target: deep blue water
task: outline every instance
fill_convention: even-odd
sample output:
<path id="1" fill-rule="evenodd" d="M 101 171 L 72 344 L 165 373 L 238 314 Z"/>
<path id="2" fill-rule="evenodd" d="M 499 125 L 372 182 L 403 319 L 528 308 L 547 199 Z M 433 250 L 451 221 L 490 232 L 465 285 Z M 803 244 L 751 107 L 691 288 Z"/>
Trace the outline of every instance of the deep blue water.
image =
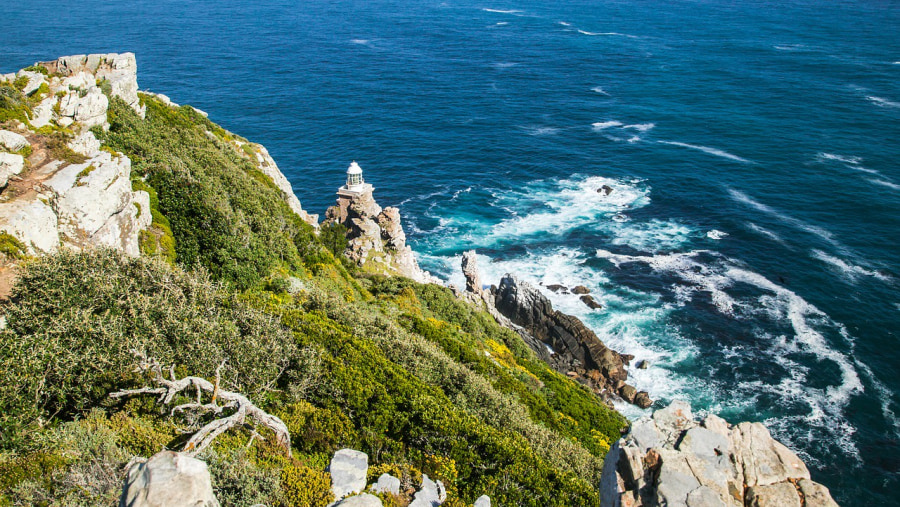
<path id="1" fill-rule="evenodd" d="M 7 0 L 0 5 L 0 73 L 66 54 L 133 50 L 138 56 L 140 86 L 203 109 L 227 128 L 268 147 L 308 211 L 323 213 L 351 160 L 359 160 L 382 205 L 400 205 L 409 237 L 426 268 L 458 285 L 460 252 L 477 248 L 485 280 L 495 283 L 508 270 L 536 283 L 586 284 L 605 308 L 590 312 L 575 296 L 551 295 L 555 305 L 584 319 L 611 347 L 650 361 L 651 368 L 634 372 L 634 383 L 662 402 L 681 397 L 732 420 L 760 420 L 808 461 L 815 479 L 825 483 L 843 505 L 896 505 L 900 464 L 900 349 L 897 342 L 900 319 L 900 167 L 900 5 L 889 1 L 564 1 L 513 0 L 293 2 L 80 2 Z M 615 190 L 607 197 L 595 191 L 605 183 Z M 641 412 L 622 406 L 631 418 Z"/>

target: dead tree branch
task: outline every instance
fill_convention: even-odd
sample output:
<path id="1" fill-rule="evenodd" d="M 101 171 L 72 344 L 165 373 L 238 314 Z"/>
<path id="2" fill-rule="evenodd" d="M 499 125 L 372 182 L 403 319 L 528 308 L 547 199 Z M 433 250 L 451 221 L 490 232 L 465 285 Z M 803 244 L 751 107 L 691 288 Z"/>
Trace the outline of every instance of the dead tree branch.
<path id="1" fill-rule="evenodd" d="M 203 450 L 218 436 L 229 429 L 244 424 L 249 420 L 270 429 L 275 433 L 277 442 L 284 447 L 290 457 L 290 435 L 287 427 L 281 419 L 258 408 L 244 395 L 220 389 L 220 375 L 226 361 L 222 362 L 216 370 L 215 384 L 203 378 L 190 376 L 179 379 L 175 376 L 174 365 L 169 368 L 170 380 L 164 377 L 162 367 L 157 360 L 135 352 L 139 360 L 138 371 L 151 374 L 153 382 L 161 386 L 118 391 L 110 394 L 113 399 L 143 394 L 152 394 L 159 395 L 158 402 L 164 405 L 171 405 L 176 396 L 192 387 L 196 389 L 195 401 L 173 406 L 169 414 L 190 411 L 220 415 L 227 409 L 235 409 L 234 413 L 211 421 L 197 431 L 185 445 L 183 451 L 191 455 L 195 455 Z M 203 403 L 202 398 L 203 393 L 210 393 L 211 399 L 208 403 Z M 257 438 L 262 438 L 255 430 L 251 433 Z"/>

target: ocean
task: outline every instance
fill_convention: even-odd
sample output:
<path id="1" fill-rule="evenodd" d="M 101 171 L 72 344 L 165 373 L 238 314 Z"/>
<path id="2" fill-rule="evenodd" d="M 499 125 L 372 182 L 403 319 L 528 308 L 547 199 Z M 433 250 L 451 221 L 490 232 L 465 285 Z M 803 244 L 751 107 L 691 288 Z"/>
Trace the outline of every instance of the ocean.
<path id="1" fill-rule="evenodd" d="M 536 284 L 586 285 L 603 308 L 592 311 L 573 295 L 545 291 L 558 309 L 579 316 L 611 347 L 649 363 L 647 370 L 631 369 L 632 382 L 662 404 L 684 398 L 699 412 L 713 411 L 730 421 L 760 421 L 806 460 L 815 479 L 827 485 L 841 505 L 898 505 L 900 466 L 900 252 L 900 5 L 891 1 L 565 0 L 447 0 L 148 2 L 6 0 L 0 7 L 0 73 L 69 54 L 131 51 L 137 54 L 140 86 L 202 109 L 225 128 L 267 146 L 309 212 L 324 213 L 352 160 L 360 162 L 380 204 L 400 207 L 409 239 L 424 268 L 461 287 L 460 253 L 475 248 L 485 283 L 496 283 L 507 271 Z M 618 406 L 630 418 L 641 416 L 639 408 Z"/>

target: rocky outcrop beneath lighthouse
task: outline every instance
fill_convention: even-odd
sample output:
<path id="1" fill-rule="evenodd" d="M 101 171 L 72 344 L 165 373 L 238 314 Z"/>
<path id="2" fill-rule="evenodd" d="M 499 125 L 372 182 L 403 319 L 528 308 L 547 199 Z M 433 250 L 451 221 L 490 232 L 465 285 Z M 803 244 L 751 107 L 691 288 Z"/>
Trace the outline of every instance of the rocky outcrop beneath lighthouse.
<path id="1" fill-rule="evenodd" d="M 348 198 L 342 197 L 335 206 L 330 207 L 326 212 L 324 225 L 338 223 L 346 227 L 346 235 L 348 242 L 344 255 L 365 270 L 377 273 L 405 276 L 421 283 L 440 283 L 437 279 L 420 268 L 411 247 L 406 244 L 406 236 L 402 226 L 399 209 L 393 207 L 381 208 L 375 200 L 370 187 Z"/>
<path id="2" fill-rule="evenodd" d="M 676 401 L 669 406 L 633 423 L 628 434 L 613 445 L 605 458 L 600 487 L 601 504 L 607 507 L 683 506 L 688 507 L 838 507 L 826 487 L 811 480 L 809 471 L 801 459 L 781 443 L 772 438 L 767 428 L 760 423 L 743 422 L 733 426 L 715 415 L 709 415 L 699 422 L 695 420 L 687 403 Z"/>

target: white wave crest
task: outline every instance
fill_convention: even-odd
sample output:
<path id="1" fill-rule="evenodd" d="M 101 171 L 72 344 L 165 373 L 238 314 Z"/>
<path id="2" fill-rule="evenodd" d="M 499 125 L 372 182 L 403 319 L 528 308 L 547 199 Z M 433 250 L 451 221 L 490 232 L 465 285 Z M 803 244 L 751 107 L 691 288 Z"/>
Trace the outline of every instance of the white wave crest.
<path id="1" fill-rule="evenodd" d="M 713 155 L 732 160 L 744 163 L 752 163 L 750 160 L 737 156 L 719 149 L 703 146 L 679 142 L 667 141 L 658 141 L 659 143 L 692 149 L 704 152 Z"/>
<path id="2" fill-rule="evenodd" d="M 788 246 L 783 238 L 777 234 L 767 229 L 756 224 L 751 222 L 747 222 L 746 225 L 750 230 L 766 237 L 783 245 L 784 246 Z"/>
<path id="3" fill-rule="evenodd" d="M 707 232 L 706 235 L 708 238 L 716 240 L 720 240 L 728 236 L 728 233 L 714 229 Z"/>
<path id="4" fill-rule="evenodd" d="M 864 267 L 848 263 L 842 259 L 832 256 L 820 250 L 812 250 L 812 256 L 817 259 L 830 265 L 839 271 L 852 282 L 857 282 L 862 276 L 873 277 L 882 281 L 889 281 L 890 277 L 877 271 L 864 268 Z"/>
<path id="5" fill-rule="evenodd" d="M 627 129 L 631 129 L 636 130 L 640 132 L 647 132 L 655 127 L 655 123 L 644 123 L 642 124 L 637 124 L 625 125 L 621 128 Z"/>
<path id="6" fill-rule="evenodd" d="M 609 93 L 599 86 L 596 86 L 590 89 L 592 91 L 599 94 L 605 95 L 609 96 Z"/>
<path id="7" fill-rule="evenodd" d="M 368 39 L 352 39 L 351 41 L 353 44 L 366 45 L 372 42 Z"/>
<path id="8" fill-rule="evenodd" d="M 866 99 L 878 106 L 881 107 L 900 108 L 900 102 L 898 102 L 883 98 L 875 96 L 866 96 Z"/>
<path id="9" fill-rule="evenodd" d="M 494 13 L 507 14 L 521 14 L 522 12 L 523 11 L 517 10 L 507 10 L 501 9 L 483 8 L 482 11 Z"/>
<path id="10" fill-rule="evenodd" d="M 882 179 L 868 179 L 869 182 L 875 184 L 883 186 L 889 188 L 893 190 L 900 190 L 900 185 L 893 182 Z"/>
<path id="11" fill-rule="evenodd" d="M 592 124 L 593 129 L 598 131 L 603 130 L 614 127 L 619 127 L 623 125 L 623 123 L 615 120 L 600 122 L 596 122 Z"/>
<path id="12" fill-rule="evenodd" d="M 491 66 L 497 69 L 503 69 L 510 68 L 514 67 L 518 65 L 518 63 L 512 62 L 498 62 L 491 64 Z"/>
<path id="13" fill-rule="evenodd" d="M 737 201 L 748 205 L 762 212 L 775 217 L 782 221 L 800 229 L 820 237 L 844 251 L 846 251 L 846 247 L 836 240 L 831 232 L 823 228 L 809 224 L 801 220 L 794 218 L 782 213 L 767 205 L 761 203 L 753 199 L 741 191 L 730 189 L 728 191 L 732 198 Z"/>
<path id="14" fill-rule="evenodd" d="M 572 26 L 571 23 L 566 22 L 562 21 L 559 21 L 558 24 L 564 26 L 568 27 Z"/>
<path id="15" fill-rule="evenodd" d="M 520 128 L 525 131 L 528 135 L 535 136 L 541 136 L 554 135 L 560 132 L 562 129 L 556 127 L 538 126 L 520 126 Z"/>
<path id="16" fill-rule="evenodd" d="M 577 28 L 577 32 L 581 34 L 591 36 L 619 36 L 631 38 L 639 38 L 637 36 L 615 32 L 592 32 L 584 30 L 578 29 Z"/>
<path id="17" fill-rule="evenodd" d="M 853 165 L 857 165 L 861 163 L 863 159 L 857 156 L 851 156 L 841 155 L 821 152 L 816 155 L 819 160 L 831 160 L 841 162 L 847 164 Z"/>

